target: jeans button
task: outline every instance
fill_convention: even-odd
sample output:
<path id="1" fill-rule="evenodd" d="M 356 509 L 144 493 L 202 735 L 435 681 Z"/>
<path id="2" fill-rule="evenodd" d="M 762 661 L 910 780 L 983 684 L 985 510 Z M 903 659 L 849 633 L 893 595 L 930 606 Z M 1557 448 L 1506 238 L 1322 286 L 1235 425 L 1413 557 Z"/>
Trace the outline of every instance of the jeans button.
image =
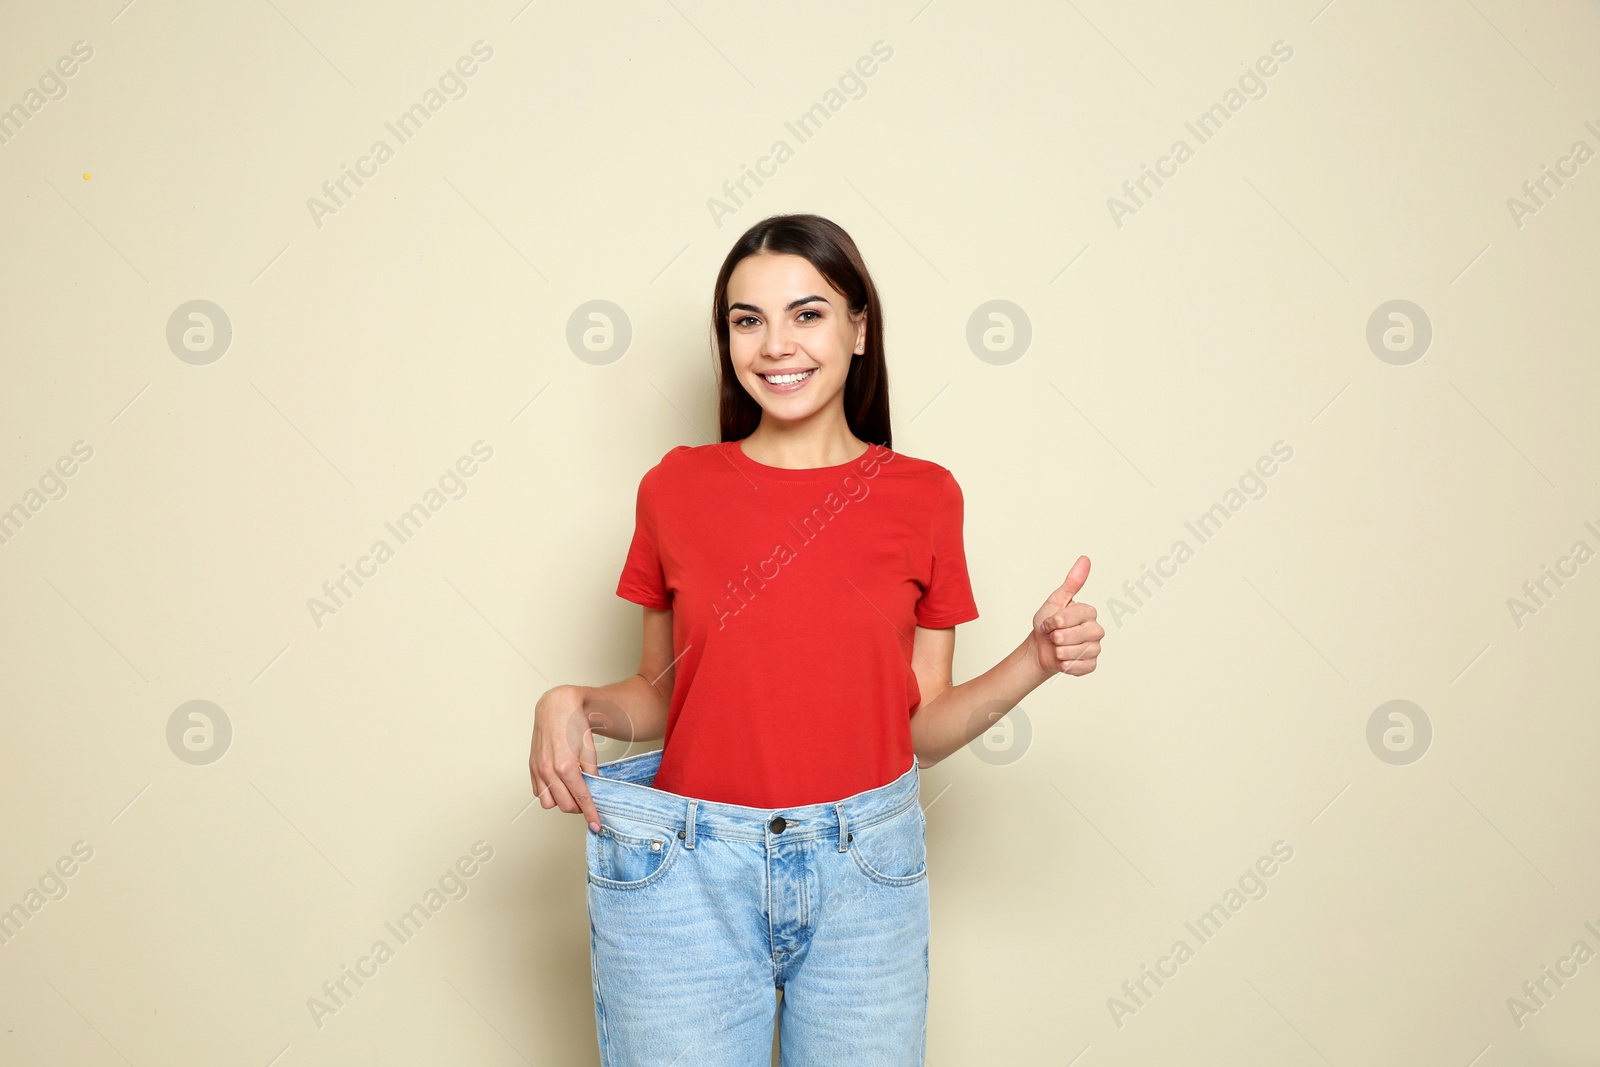
<path id="1" fill-rule="evenodd" d="M 780 815 L 773 818 L 769 824 L 769 828 L 773 834 L 781 834 L 785 829 L 787 824 L 784 818 Z"/>

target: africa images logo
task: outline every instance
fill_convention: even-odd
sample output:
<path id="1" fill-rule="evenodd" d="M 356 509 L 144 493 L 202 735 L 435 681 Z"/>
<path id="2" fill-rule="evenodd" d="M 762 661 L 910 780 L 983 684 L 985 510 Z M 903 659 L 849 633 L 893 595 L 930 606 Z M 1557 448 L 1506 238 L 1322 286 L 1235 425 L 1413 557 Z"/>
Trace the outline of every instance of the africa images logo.
<path id="1" fill-rule="evenodd" d="M 796 522 L 792 519 L 785 524 L 794 536 L 794 544 L 787 540 L 776 542 L 770 556 L 752 565 L 744 565 L 737 583 L 733 580 L 725 581 L 726 595 L 710 604 L 719 631 L 726 626 L 729 618 L 739 614 L 768 582 L 774 580 L 782 573 L 781 568 L 798 558 L 799 550 L 814 541 L 851 503 L 864 501 L 871 492 L 866 482 L 879 474 L 883 464 L 893 461 L 894 451 L 874 443 L 853 465 L 860 471 L 860 478 L 854 473 L 845 475 L 836 489 L 830 489 L 818 504 L 812 508 Z"/>

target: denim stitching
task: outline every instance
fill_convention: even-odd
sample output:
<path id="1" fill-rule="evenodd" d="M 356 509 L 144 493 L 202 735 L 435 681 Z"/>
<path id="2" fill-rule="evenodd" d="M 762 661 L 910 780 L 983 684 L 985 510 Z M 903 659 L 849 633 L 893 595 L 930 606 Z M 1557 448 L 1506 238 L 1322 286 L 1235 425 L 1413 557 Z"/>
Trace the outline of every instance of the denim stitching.
<path id="1" fill-rule="evenodd" d="M 618 881 L 597 876 L 591 871 L 586 871 L 589 883 L 599 888 L 620 891 L 643 889 L 660 881 L 674 864 L 681 850 L 678 841 L 675 837 L 668 837 L 665 847 L 665 854 L 660 865 L 643 879 L 632 881 Z"/>

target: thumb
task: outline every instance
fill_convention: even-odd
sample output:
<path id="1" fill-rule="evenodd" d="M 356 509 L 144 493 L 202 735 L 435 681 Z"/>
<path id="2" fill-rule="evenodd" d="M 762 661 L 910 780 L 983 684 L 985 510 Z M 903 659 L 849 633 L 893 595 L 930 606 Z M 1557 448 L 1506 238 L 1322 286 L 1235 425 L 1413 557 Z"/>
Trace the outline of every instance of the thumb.
<path id="1" fill-rule="evenodd" d="M 1080 556 L 1071 569 L 1063 583 L 1049 595 L 1045 603 L 1035 617 L 1035 628 L 1042 632 L 1048 632 L 1050 628 L 1049 620 L 1058 612 L 1072 601 L 1087 579 L 1090 568 L 1090 562 L 1087 556 Z"/>
<path id="2" fill-rule="evenodd" d="M 1086 556 L 1080 556 L 1071 569 L 1056 593 L 1063 597 L 1059 606 L 1069 603 L 1085 583 L 1090 572 L 1090 559 Z"/>

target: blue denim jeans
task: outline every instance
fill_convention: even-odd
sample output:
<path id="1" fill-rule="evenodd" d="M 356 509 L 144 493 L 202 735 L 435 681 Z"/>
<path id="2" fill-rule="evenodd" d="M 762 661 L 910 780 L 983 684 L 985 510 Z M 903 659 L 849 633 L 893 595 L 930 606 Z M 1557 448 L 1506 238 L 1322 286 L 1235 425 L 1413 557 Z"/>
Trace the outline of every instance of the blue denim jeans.
<path id="1" fill-rule="evenodd" d="M 891 783 L 830 803 L 768 809 L 699 800 L 651 788 L 662 755 L 658 750 L 603 764 L 586 777 L 603 829 L 587 832 L 587 898 L 598 1043 L 603 1067 L 769 1067 L 775 1024 L 785 1067 L 921 1067 L 924 1060 L 930 919 L 925 830 L 916 763 Z"/>

